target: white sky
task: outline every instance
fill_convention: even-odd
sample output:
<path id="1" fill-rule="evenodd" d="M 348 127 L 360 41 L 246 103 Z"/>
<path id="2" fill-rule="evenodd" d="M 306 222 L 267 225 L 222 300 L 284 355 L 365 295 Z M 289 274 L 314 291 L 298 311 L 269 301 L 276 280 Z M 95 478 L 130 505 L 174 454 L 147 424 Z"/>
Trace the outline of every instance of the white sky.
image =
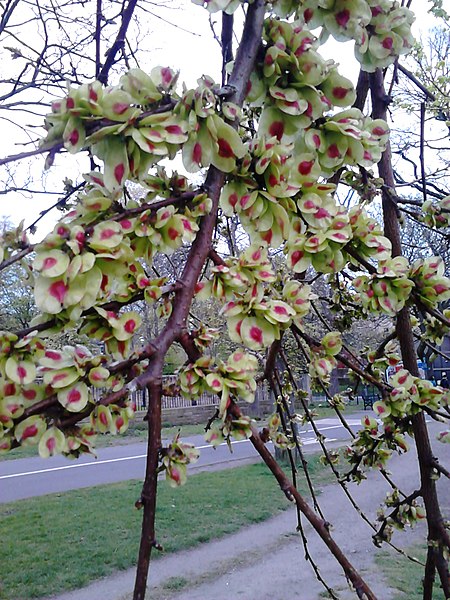
<path id="1" fill-rule="evenodd" d="M 216 81 L 220 80 L 221 59 L 219 46 L 213 37 L 206 10 L 185 0 L 180 0 L 176 9 L 162 10 L 159 14 L 187 31 L 169 25 L 160 20 L 152 19 L 153 31 L 145 45 L 148 51 L 141 66 L 146 71 L 157 65 L 169 66 L 180 70 L 180 81 L 185 81 L 188 86 L 194 86 L 197 78 L 206 73 L 213 76 Z M 41 211 L 57 200 L 57 196 L 34 194 L 11 193 L 6 196 L 0 196 L 0 216 L 5 215 L 9 216 L 13 222 L 18 223 L 21 219 L 25 219 L 25 225 L 32 223 Z M 359 70 L 358 65 L 353 56 L 353 42 L 342 44 L 331 40 L 319 50 L 325 58 L 331 58 L 340 63 L 340 72 L 355 82 Z M 56 156 L 55 163 L 51 170 L 44 174 L 44 189 L 58 191 L 62 188 L 61 181 L 66 177 L 75 179 L 79 168 L 75 159 L 67 155 Z M 8 127 L 2 124 L 2 134 L 0 138 L 0 155 L 4 156 L 22 151 L 14 144 L 17 131 L 12 125 Z M 415 0 L 418 16 L 413 29 L 416 36 L 423 35 L 434 23 L 433 18 L 427 14 L 423 1 Z M 36 238 L 41 239 L 52 227 L 59 213 L 54 211 L 40 224 Z M 44 165 L 44 156 L 33 162 L 33 172 L 40 171 Z M 216 33 L 220 35 L 220 12 L 211 16 L 216 25 Z M 89 165 L 85 161 L 80 172 L 89 170 Z M 21 169 L 28 168 L 25 162 Z"/>

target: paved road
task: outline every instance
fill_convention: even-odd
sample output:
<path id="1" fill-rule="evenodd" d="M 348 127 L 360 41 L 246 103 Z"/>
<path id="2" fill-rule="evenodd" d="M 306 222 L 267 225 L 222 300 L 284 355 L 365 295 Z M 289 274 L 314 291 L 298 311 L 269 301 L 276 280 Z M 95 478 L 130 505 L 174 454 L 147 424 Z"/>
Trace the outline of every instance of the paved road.
<path id="1" fill-rule="evenodd" d="M 91 456 L 84 456 L 76 461 L 72 461 L 60 456 L 49 459 L 42 459 L 38 457 L 19 459 L 0 462 L 0 503 L 58 492 L 133 479 L 142 479 L 144 475 L 146 444 L 142 443 L 125 445 L 98 449 L 98 459 Z M 234 442 L 232 456 L 225 444 L 215 449 L 205 443 L 202 436 L 190 436 L 182 439 L 196 445 L 201 451 L 200 460 L 195 464 L 195 469 L 217 466 L 222 463 L 249 461 L 258 457 L 249 440 Z M 337 442 L 346 440 L 350 437 L 337 418 L 328 418 L 317 421 L 318 428 L 326 437 L 328 442 Z M 305 451 L 318 449 L 318 443 L 310 427 L 303 427 L 300 434 Z M 356 430 L 359 426 L 363 412 L 348 416 L 348 423 Z"/>

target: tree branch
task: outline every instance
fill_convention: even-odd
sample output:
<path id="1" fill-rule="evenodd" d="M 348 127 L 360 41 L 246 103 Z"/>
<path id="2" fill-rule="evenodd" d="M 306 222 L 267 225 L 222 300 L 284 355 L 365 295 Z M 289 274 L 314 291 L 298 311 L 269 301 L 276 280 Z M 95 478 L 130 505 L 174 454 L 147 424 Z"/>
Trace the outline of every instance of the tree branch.
<path id="1" fill-rule="evenodd" d="M 121 25 L 118 32 L 115 40 L 112 45 L 108 50 L 106 54 L 106 60 L 99 72 L 97 79 L 106 86 L 108 80 L 109 72 L 115 61 L 117 53 L 122 50 L 123 50 L 127 31 L 132 17 L 137 4 L 138 0 L 129 0 L 128 4 L 123 12 Z"/>
<path id="2" fill-rule="evenodd" d="M 155 456 L 155 439 L 159 442 L 161 421 L 160 382 L 164 357 L 172 344 L 186 328 L 186 323 L 198 279 L 210 251 L 217 215 L 220 193 L 225 180 L 225 174 L 214 167 L 210 167 L 204 187 L 213 204 L 210 213 L 202 218 L 199 230 L 190 250 L 180 281 L 181 287 L 175 294 L 172 312 L 164 328 L 154 341 L 154 346 L 157 351 L 151 359 L 147 370 L 135 380 L 139 387 L 147 387 L 152 394 L 153 400 L 149 405 L 148 418 L 149 422 L 148 461 L 144 486 L 145 498 L 138 571 L 136 577 L 133 600 L 144 600 L 151 548 L 149 537 L 154 542 L 154 514 L 156 503 L 156 474 L 157 462 Z M 229 83 L 235 90 L 229 100 L 241 106 L 245 97 L 247 83 L 255 61 L 261 37 L 265 12 L 264 0 L 256 0 L 248 9 L 241 42 Z"/>
<path id="3" fill-rule="evenodd" d="M 301 512 L 307 519 L 339 563 L 348 579 L 352 582 L 358 598 L 369 600 L 377 600 L 375 595 L 350 562 L 330 534 L 330 529 L 329 524 L 318 516 L 311 508 L 302 496 L 289 480 L 281 468 L 271 454 L 260 437 L 255 427 L 251 425 L 252 433 L 250 440 L 255 449 L 261 457 L 274 476 L 288 500 L 295 502 Z M 241 412 L 237 405 L 233 404 L 231 411 L 234 417 L 238 418 L 241 416 Z"/>
<path id="4" fill-rule="evenodd" d="M 133 600 L 144 600 L 152 548 L 156 545 L 155 530 L 155 522 L 159 457 L 161 446 L 161 412 L 162 380 L 158 377 L 147 385 L 149 403 L 148 422 L 147 457 L 145 478 L 140 501 L 143 505 L 144 510 L 141 541 L 139 552 Z M 161 358 L 157 361 L 161 363 Z"/>
<path id="5" fill-rule="evenodd" d="M 435 483 L 431 471 L 433 455 L 423 412 L 412 416 L 412 421 L 421 478 L 421 488 L 426 510 L 426 515 L 428 527 L 428 537 L 430 544 L 436 543 L 440 546 L 448 536 L 445 531 Z M 412 329 L 410 319 L 409 310 L 406 306 L 398 313 L 396 330 L 404 366 L 413 376 L 419 377 L 419 373 Z M 382 202 L 386 237 L 391 240 L 393 257 L 401 255 L 401 243 L 395 198 L 383 188 L 382 193 Z M 369 75 L 374 118 L 386 119 L 387 113 L 387 107 L 382 70 L 378 69 L 373 73 Z M 395 190 L 390 144 L 386 148 L 378 165 L 379 172 L 388 190 Z M 424 600 L 432 599 L 432 581 L 434 577 L 434 561 L 429 553 L 425 575 L 424 588 Z M 446 575 L 448 585 L 448 568 Z"/>

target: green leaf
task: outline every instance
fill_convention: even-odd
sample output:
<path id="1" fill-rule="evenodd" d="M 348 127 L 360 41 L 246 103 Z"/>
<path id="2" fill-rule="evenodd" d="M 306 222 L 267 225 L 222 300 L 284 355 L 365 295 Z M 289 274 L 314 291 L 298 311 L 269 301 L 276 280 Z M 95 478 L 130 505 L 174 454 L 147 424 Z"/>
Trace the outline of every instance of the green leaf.
<path id="1" fill-rule="evenodd" d="M 59 402 L 64 408 L 70 412 L 80 412 L 87 406 L 89 399 L 89 391 L 87 386 L 82 382 L 78 382 L 78 383 L 57 393 L 57 398 Z"/>
<path id="2" fill-rule="evenodd" d="M 71 154 L 75 154 L 79 152 L 83 147 L 86 139 L 85 130 L 80 118 L 70 117 L 67 122 L 66 126 L 64 130 L 63 137 L 64 146 Z"/>
<path id="3" fill-rule="evenodd" d="M 74 367 L 68 367 L 61 369 L 53 370 L 44 372 L 43 376 L 43 380 L 46 385 L 51 385 L 55 389 L 65 388 L 78 380 L 80 376 L 76 368 Z"/>
<path id="4" fill-rule="evenodd" d="M 47 458 L 56 454 L 60 454 L 65 450 L 66 446 L 66 442 L 64 434 L 61 430 L 56 427 L 50 427 L 41 437 L 38 445 L 39 455 L 43 458 Z"/>
<path id="5" fill-rule="evenodd" d="M 44 276 L 49 278 L 58 277 L 64 274 L 67 270 L 69 266 L 70 260 L 69 256 L 64 251 L 54 249 L 56 250 L 51 250 L 37 253 L 35 260 L 33 262 L 33 270 L 40 273 Z"/>
<path id="6" fill-rule="evenodd" d="M 33 382 L 36 376 L 36 366 L 31 360 L 21 360 L 12 356 L 7 359 L 5 366 L 5 370 L 7 377 L 16 383 L 23 385 L 29 384 Z"/>
<path id="7" fill-rule="evenodd" d="M 47 428 L 45 421 L 41 416 L 35 415 L 30 417 L 29 417 L 16 426 L 14 434 L 17 441 L 23 446 L 30 446 L 38 444 L 39 440 L 46 430 Z"/>

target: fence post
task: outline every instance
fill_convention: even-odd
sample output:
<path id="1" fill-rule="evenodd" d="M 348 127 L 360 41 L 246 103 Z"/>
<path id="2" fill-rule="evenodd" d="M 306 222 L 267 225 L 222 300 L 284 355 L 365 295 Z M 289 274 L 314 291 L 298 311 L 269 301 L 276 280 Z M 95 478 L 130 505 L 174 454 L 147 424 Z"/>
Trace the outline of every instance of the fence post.
<path id="1" fill-rule="evenodd" d="M 311 394 L 310 375 L 307 373 L 303 373 L 300 377 L 300 389 L 306 392 L 307 396 L 305 399 L 306 404 L 309 405 L 311 401 Z"/>

